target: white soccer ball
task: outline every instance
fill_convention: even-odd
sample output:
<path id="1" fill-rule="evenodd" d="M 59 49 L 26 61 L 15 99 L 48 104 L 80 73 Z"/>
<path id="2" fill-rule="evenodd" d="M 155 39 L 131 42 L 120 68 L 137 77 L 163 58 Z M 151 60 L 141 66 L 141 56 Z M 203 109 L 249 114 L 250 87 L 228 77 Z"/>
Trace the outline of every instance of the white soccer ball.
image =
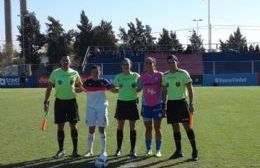
<path id="1" fill-rule="evenodd" d="M 95 161 L 95 166 L 98 168 L 106 168 L 108 165 L 108 161 L 106 156 L 105 155 L 101 155 L 97 157 Z"/>

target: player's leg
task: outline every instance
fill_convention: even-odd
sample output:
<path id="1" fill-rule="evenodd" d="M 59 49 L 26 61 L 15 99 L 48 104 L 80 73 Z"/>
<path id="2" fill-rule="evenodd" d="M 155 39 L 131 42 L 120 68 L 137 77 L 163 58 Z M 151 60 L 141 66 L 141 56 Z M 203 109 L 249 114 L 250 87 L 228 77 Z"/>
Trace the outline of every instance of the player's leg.
<path id="1" fill-rule="evenodd" d="M 160 153 L 161 145 L 161 136 L 162 138 L 161 133 L 161 119 L 157 120 L 154 120 L 154 128 L 155 132 L 156 146 L 156 157 L 161 157 L 161 151 Z"/>
<path id="2" fill-rule="evenodd" d="M 134 158 L 136 157 L 136 153 L 135 149 L 136 145 L 136 126 L 135 128 L 136 124 L 136 120 L 132 120 L 132 122 L 130 119 L 129 123 L 130 133 L 130 140 L 131 146 L 130 155 L 133 159 Z"/>
<path id="3" fill-rule="evenodd" d="M 57 138 L 59 149 L 55 156 L 53 157 L 55 158 L 59 158 L 64 156 L 65 155 L 64 146 L 64 137 L 65 139 L 64 126 L 66 124 L 62 123 L 58 123 L 60 124 L 57 124 Z"/>
<path id="4" fill-rule="evenodd" d="M 107 156 L 106 149 L 106 138 L 105 127 L 99 127 L 100 140 L 101 148 L 101 155 L 103 155 Z"/>
<path id="5" fill-rule="evenodd" d="M 143 118 L 145 129 L 145 138 L 146 150 L 146 154 L 147 156 L 151 156 L 152 154 L 151 146 L 152 140 L 152 112 L 150 107 L 143 105 L 142 108 L 141 114 Z"/>
<path id="6" fill-rule="evenodd" d="M 78 150 L 78 132 L 76 123 L 70 123 L 71 135 L 72 142 L 73 144 L 73 148 L 72 157 L 79 157 Z"/>
<path id="7" fill-rule="evenodd" d="M 198 159 L 198 151 L 196 147 L 195 135 L 193 130 L 190 124 L 189 125 L 190 121 L 190 113 L 189 113 L 187 101 L 186 100 L 182 102 L 180 108 L 181 106 L 181 110 L 182 109 L 180 114 L 182 115 L 180 116 L 184 127 L 192 148 L 192 157 L 194 161 L 197 161 Z"/>
<path id="8" fill-rule="evenodd" d="M 117 120 L 117 147 L 116 154 L 114 155 L 119 156 L 121 155 L 121 148 L 123 140 L 123 132 L 125 120 Z"/>
<path id="9" fill-rule="evenodd" d="M 87 157 L 89 157 L 93 155 L 93 145 L 95 137 L 95 126 L 89 126 L 88 131 L 88 136 L 87 147 L 86 152 L 84 156 Z"/>
<path id="10" fill-rule="evenodd" d="M 146 129 L 145 132 L 145 141 L 147 153 L 146 154 L 147 156 L 151 156 L 152 154 L 151 146 L 152 140 L 152 121 L 153 120 L 144 118 L 144 122 L 145 128 Z"/>
<path id="11" fill-rule="evenodd" d="M 94 108 L 92 107 L 87 106 L 86 117 L 86 125 L 88 128 L 88 132 L 87 145 L 86 152 L 84 156 L 87 157 L 92 156 L 93 154 L 93 144 L 95 137 L 95 128 L 97 119 L 96 114 L 97 114 Z"/>
<path id="12" fill-rule="evenodd" d="M 183 157 L 181 145 L 181 136 L 179 123 L 175 123 L 173 124 L 172 125 L 173 131 L 175 144 L 176 148 L 176 150 L 174 154 L 169 158 L 171 159 L 176 159 L 182 157 Z"/>
<path id="13" fill-rule="evenodd" d="M 79 120 L 78 107 L 78 103 L 77 105 L 76 99 L 71 99 L 73 100 L 67 101 L 66 105 L 67 121 L 69 121 L 70 125 L 71 133 L 71 137 L 73 145 L 73 148 L 72 157 L 78 157 L 78 136 L 77 123 Z"/>
<path id="14" fill-rule="evenodd" d="M 64 129 L 65 122 L 67 121 L 66 116 L 66 114 L 63 107 L 64 107 L 64 101 L 57 99 L 55 100 L 54 111 L 54 118 L 55 122 L 57 125 L 57 138 L 59 149 L 54 158 L 59 158 L 65 155 L 64 146 L 64 140 L 65 136 Z"/>
<path id="15" fill-rule="evenodd" d="M 196 145 L 195 134 L 189 123 L 183 123 L 183 125 L 186 131 L 186 133 L 189 139 L 192 149 L 192 158 L 195 162 L 196 161 L 199 159 L 198 156 L 198 151 Z"/>
<path id="16" fill-rule="evenodd" d="M 161 121 L 163 116 L 162 105 L 160 104 L 156 106 L 154 106 L 152 111 L 153 117 L 152 116 L 154 123 L 155 136 L 156 148 L 156 152 L 155 156 L 157 157 L 161 157 L 161 151 L 160 153 L 161 145 L 161 136 L 162 138 L 161 131 Z"/>
<path id="17" fill-rule="evenodd" d="M 98 110 L 97 117 L 98 117 L 97 120 L 97 124 L 99 128 L 100 141 L 101 147 L 101 154 L 106 155 L 104 156 L 108 155 L 106 153 L 106 136 L 105 129 L 108 125 L 108 110 L 107 106 L 102 106 L 104 107 L 100 106 L 102 107 Z"/>

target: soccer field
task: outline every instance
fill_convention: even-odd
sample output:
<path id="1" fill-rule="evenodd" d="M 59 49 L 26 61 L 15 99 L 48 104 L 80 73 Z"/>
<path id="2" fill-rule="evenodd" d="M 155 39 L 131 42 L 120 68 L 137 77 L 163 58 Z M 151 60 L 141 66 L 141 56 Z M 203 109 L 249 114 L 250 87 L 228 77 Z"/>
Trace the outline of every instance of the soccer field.
<path id="1" fill-rule="evenodd" d="M 190 161 L 191 155 L 191 149 L 186 134 L 182 129 L 182 140 L 184 158 L 169 161 L 168 158 L 175 150 L 172 130 L 170 126 L 166 124 L 165 118 L 162 123 L 162 130 L 163 134 L 162 143 L 162 158 L 151 157 L 145 158 L 144 129 L 142 120 L 139 120 L 137 126 L 137 150 L 138 158 L 133 161 L 129 161 L 127 157 L 130 149 L 128 122 L 125 126 L 123 147 L 122 151 L 123 153 L 122 157 L 116 158 L 113 155 L 116 148 L 116 121 L 113 117 L 115 112 L 116 94 L 108 93 L 109 103 L 109 119 L 110 125 L 107 131 L 107 148 L 109 163 L 109 167 L 177 167 L 181 168 L 186 167 L 211 167 L 233 167 L 237 168 L 244 167 L 260 167 L 260 87 L 237 87 L 215 88 L 195 87 L 195 103 L 196 113 L 194 119 L 194 126 L 198 147 L 200 159 L 197 163 Z M 51 101 L 50 114 L 48 118 L 47 128 L 45 132 L 40 132 L 40 125 L 43 115 L 43 110 L 44 89 L 0 89 L 0 105 L 1 109 L 0 128 L 0 167 L 71 167 L 80 167 L 84 168 L 89 167 L 94 167 L 94 157 L 90 158 L 86 158 L 82 157 L 75 159 L 68 157 L 56 160 L 51 159 L 57 150 L 56 133 L 56 128 L 53 122 L 53 95 Z M 85 124 L 85 117 L 86 99 L 85 94 L 81 93 L 78 97 L 81 121 L 79 123 L 79 153 L 84 154 L 86 146 L 87 136 L 87 130 Z M 72 146 L 68 124 L 66 125 L 65 140 L 65 145 L 66 155 L 70 155 L 72 150 Z M 99 146 L 99 137 L 97 133 L 94 148 L 94 153 L 98 154 L 100 150 Z"/>

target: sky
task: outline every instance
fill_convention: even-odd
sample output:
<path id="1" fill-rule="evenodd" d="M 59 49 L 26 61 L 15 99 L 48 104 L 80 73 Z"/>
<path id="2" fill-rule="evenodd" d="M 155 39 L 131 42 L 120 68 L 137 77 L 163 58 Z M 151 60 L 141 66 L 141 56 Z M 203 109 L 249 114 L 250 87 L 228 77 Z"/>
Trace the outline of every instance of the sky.
<path id="1" fill-rule="evenodd" d="M 192 19 L 202 19 L 203 21 L 198 22 L 198 32 L 201 36 L 205 44 L 208 43 L 208 0 L 27 0 L 27 7 L 30 12 L 35 12 L 36 16 L 40 22 L 42 32 L 46 32 L 46 28 L 45 24 L 48 16 L 51 16 L 60 21 L 60 22 L 65 30 L 74 29 L 78 30 L 76 25 L 80 23 L 80 14 L 83 9 L 93 25 L 98 25 L 102 19 L 108 21 L 112 21 L 113 29 L 116 35 L 120 32 L 117 30 L 121 27 L 127 28 L 127 23 L 131 22 L 135 22 L 135 18 L 141 20 L 144 25 L 151 25 L 153 37 L 159 37 L 163 27 L 169 30 L 176 31 L 177 37 L 182 44 L 187 44 L 192 30 L 197 30 L 197 23 Z M 242 34 L 246 37 L 248 42 L 260 42 L 260 14 L 259 10 L 260 4 L 260 0 L 210 0 L 212 35 L 212 43 L 219 43 L 219 39 L 226 41 L 231 33 L 232 33 L 236 30 L 237 26 L 240 26 Z M 19 16 L 20 12 L 19 0 L 11 0 L 12 10 L 12 21 L 13 39 L 15 47 L 18 47 L 18 42 L 16 41 L 18 32 L 17 26 L 21 25 Z M 4 15 L 4 0 L 1 0 L 0 5 L 0 46 L 5 42 Z"/>

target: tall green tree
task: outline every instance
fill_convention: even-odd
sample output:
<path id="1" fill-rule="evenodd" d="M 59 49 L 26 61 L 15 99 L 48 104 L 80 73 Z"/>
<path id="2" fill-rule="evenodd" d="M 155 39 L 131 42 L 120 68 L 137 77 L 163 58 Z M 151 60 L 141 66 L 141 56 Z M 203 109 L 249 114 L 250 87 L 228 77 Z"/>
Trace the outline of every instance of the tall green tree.
<path id="1" fill-rule="evenodd" d="M 161 33 L 157 44 L 158 44 L 160 49 L 164 50 L 168 50 L 178 52 L 182 52 L 183 49 L 182 46 L 177 38 L 177 37 L 176 33 L 171 31 L 170 33 L 167 29 L 163 28 L 162 33 Z"/>
<path id="2" fill-rule="evenodd" d="M 75 40 L 74 47 L 76 54 L 79 58 L 83 59 L 86 51 L 89 46 L 93 45 L 93 41 L 92 24 L 86 15 L 84 11 L 82 11 L 80 15 L 80 24 L 77 25 L 79 31 L 76 35 Z"/>
<path id="3" fill-rule="evenodd" d="M 225 42 L 224 43 L 221 39 L 220 42 L 220 50 L 223 52 L 244 52 L 247 45 L 247 41 L 245 37 L 244 38 L 242 34 L 241 33 L 239 26 L 236 31 L 232 34 L 230 35 L 228 40 Z"/>
<path id="4" fill-rule="evenodd" d="M 111 22 L 109 22 L 102 20 L 100 24 L 100 25 L 94 27 L 93 31 L 93 44 L 91 45 L 102 46 L 114 46 L 117 41 L 116 37 L 115 36 Z"/>
<path id="5" fill-rule="evenodd" d="M 71 43 L 71 39 L 70 35 L 68 35 L 62 27 L 62 24 L 57 20 L 50 16 L 48 18 L 48 22 L 46 23 L 47 29 L 47 45 L 48 43 L 47 50 L 47 54 L 50 63 L 54 63 L 54 64 L 58 63 L 62 56 L 65 56 L 69 54 L 69 47 Z"/>
<path id="6" fill-rule="evenodd" d="M 203 41 L 200 34 L 199 36 L 197 35 L 195 30 L 193 30 L 192 34 L 189 40 L 191 44 L 190 47 L 191 45 L 192 52 L 204 52 L 205 50 L 203 46 Z"/>
<path id="7" fill-rule="evenodd" d="M 254 53 L 254 46 L 251 44 L 248 49 L 249 54 L 250 53 Z"/>
<path id="8" fill-rule="evenodd" d="M 181 44 L 177 38 L 176 32 L 172 32 L 171 30 L 170 36 L 171 40 L 171 44 L 173 48 L 174 51 L 177 52 L 182 52 L 183 50 L 182 44 Z"/>
<path id="9" fill-rule="evenodd" d="M 24 25 L 23 27 L 19 26 L 18 27 L 19 33 L 20 33 L 17 37 L 18 40 L 20 44 L 19 44 L 21 48 L 20 57 L 21 58 L 24 60 L 24 63 L 29 64 L 36 64 L 40 63 L 40 51 L 46 42 L 46 38 L 45 35 L 40 32 L 40 24 L 35 15 L 35 13 L 31 13 L 33 12 L 25 14 L 23 19 Z"/>
<path id="10" fill-rule="evenodd" d="M 125 28 L 121 28 L 120 26 L 119 31 L 120 31 L 119 36 L 124 45 L 129 46 L 132 50 L 137 51 L 138 51 L 144 48 L 148 45 L 154 45 L 154 41 L 155 39 L 151 34 L 152 29 L 151 28 L 149 25 L 145 25 L 145 27 L 140 20 L 136 18 L 136 23 L 131 22 L 126 25 L 128 25 L 128 29 L 126 32 Z"/>
<path id="11" fill-rule="evenodd" d="M 258 43 L 255 48 L 255 53 L 260 54 L 260 49 Z"/>

